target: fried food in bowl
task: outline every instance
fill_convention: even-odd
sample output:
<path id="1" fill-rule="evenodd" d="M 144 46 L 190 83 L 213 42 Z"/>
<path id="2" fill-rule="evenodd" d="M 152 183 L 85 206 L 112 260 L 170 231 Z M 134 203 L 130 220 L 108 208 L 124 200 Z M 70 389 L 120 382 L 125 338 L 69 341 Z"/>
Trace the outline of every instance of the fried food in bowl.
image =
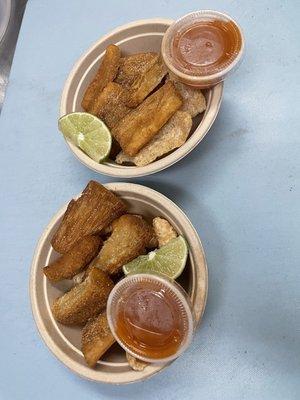
<path id="1" fill-rule="evenodd" d="M 88 246 L 90 235 L 72 220 L 72 237 L 78 238 L 77 242 L 63 255 L 58 254 L 51 245 L 52 239 L 65 223 L 64 216 L 68 209 L 67 205 L 58 212 L 45 230 L 38 245 L 32 265 L 30 289 L 33 314 L 40 333 L 47 345 L 58 358 L 73 371 L 86 378 L 101 382 L 120 383 L 134 382 L 149 377 L 158 372 L 168 365 L 143 364 L 129 357 L 115 342 L 108 329 L 105 311 L 107 299 L 116 282 L 123 276 L 120 264 L 135 259 L 138 255 L 151 254 L 171 241 L 183 234 L 188 244 L 188 255 L 185 267 L 177 281 L 189 295 L 196 321 L 199 322 L 204 311 L 207 291 L 207 274 L 204 253 L 199 239 L 193 227 L 182 211 L 169 200 L 157 192 L 144 186 L 125 183 L 108 184 L 103 187 L 94 181 L 86 186 L 92 190 L 91 197 L 105 189 L 114 196 L 109 200 L 115 205 L 115 196 L 125 207 L 125 213 L 120 217 L 115 217 L 112 223 L 107 223 L 105 228 L 92 235 L 99 237 L 97 244 L 99 253 L 105 248 L 98 263 L 97 256 L 91 256 L 93 248 Z M 74 198 L 74 202 L 85 203 L 86 188 L 80 195 Z M 45 265 L 55 267 L 55 272 L 50 280 L 45 269 Z M 71 273 L 65 266 L 69 256 L 72 264 Z M 89 208 L 85 206 L 81 210 L 91 219 Z M 78 260 L 78 274 L 71 278 L 75 271 L 76 260 Z M 95 259 L 86 264 L 86 255 Z M 83 256 L 78 257 L 79 250 Z M 66 238 L 64 243 L 70 242 Z"/>
<path id="2" fill-rule="evenodd" d="M 157 19 L 133 23 L 117 29 L 96 43 L 78 62 L 72 70 L 63 92 L 60 111 L 61 116 L 74 112 L 87 111 L 102 119 L 111 131 L 113 146 L 108 158 L 98 163 L 91 159 L 71 142 L 67 141 L 70 148 L 80 161 L 95 171 L 113 176 L 124 177 L 144 176 L 161 170 L 170 166 L 188 154 L 204 137 L 217 115 L 221 103 L 223 83 L 202 92 L 175 81 L 173 77 L 168 75 L 160 54 L 162 38 L 171 21 Z M 149 99 L 159 99 L 158 94 L 163 92 L 167 88 L 174 87 L 173 92 L 169 90 L 162 98 L 162 107 L 150 107 Z M 168 124 L 176 113 L 179 131 L 169 131 Z M 186 114 L 177 114 L 179 111 L 188 113 L 192 120 L 192 124 L 186 124 Z M 176 137 L 171 146 L 169 138 L 172 136 Z M 185 124 L 184 134 L 180 127 Z M 111 62 L 111 71 L 106 67 Z M 100 85 L 100 77 L 104 83 Z M 141 158 L 138 153 L 142 152 Z M 117 151 L 118 146 L 122 147 Z"/>

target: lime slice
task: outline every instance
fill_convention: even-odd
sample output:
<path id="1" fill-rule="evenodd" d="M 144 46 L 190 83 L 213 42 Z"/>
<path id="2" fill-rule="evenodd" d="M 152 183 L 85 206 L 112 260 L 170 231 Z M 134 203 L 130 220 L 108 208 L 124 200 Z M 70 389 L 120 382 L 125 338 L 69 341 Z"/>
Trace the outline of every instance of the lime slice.
<path id="1" fill-rule="evenodd" d="M 130 273 L 158 273 L 166 276 L 172 279 L 176 279 L 182 272 L 186 263 L 188 253 L 188 249 L 186 241 L 182 236 L 178 236 L 170 241 L 165 245 L 160 248 L 145 255 L 140 256 L 123 266 L 123 271 L 126 275 Z"/>
<path id="2" fill-rule="evenodd" d="M 75 112 L 66 115 L 60 118 L 58 124 L 60 130 L 63 134 L 65 138 L 81 149 L 95 161 L 100 162 L 106 159 L 110 153 L 112 141 L 111 133 L 105 124 L 97 117 L 88 113 L 82 112 Z"/>

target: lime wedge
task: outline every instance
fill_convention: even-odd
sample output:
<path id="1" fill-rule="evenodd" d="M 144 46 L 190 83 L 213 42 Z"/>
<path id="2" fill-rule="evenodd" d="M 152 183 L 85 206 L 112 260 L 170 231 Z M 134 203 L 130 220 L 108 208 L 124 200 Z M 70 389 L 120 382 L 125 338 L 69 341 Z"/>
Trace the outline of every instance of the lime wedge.
<path id="1" fill-rule="evenodd" d="M 178 236 L 170 241 L 165 245 L 160 248 L 145 255 L 140 256 L 123 266 L 123 271 L 125 275 L 135 273 L 158 273 L 166 276 L 172 279 L 176 279 L 182 272 L 186 263 L 188 252 L 188 247 L 186 241 L 182 236 Z"/>
<path id="2" fill-rule="evenodd" d="M 91 114 L 83 112 L 75 112 L 66 115 L 60 118 L 58 123 L 59 129 L 63 134 L 65 138 L 81 149 L 95 161 L 100 162 L 106 159 L 110 153 L 112 141 L 111 133 L 103 121 Z"/>

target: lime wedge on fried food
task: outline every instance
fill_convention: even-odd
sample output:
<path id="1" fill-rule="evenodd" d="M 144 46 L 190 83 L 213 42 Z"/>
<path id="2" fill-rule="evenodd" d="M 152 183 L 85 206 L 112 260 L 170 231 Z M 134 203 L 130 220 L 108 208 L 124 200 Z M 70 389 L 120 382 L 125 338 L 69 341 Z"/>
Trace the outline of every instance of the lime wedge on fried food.
<path id="1" fill-rule="evenodd" d="M 171 240 L 165 245 L 160 248 L 145 255 L 140 256 L 123 266 L 123 271 L 126 275 L 130 273 L 157 273 L 162 274 L 172 279 L 176 279 L 182 272 L 186 263 L 188 253 L 188 249 L 186 241 L 182 236 L 179 236 Z"/>
<path id="2" fill-rule="evenodd" d="M 103 121 L 91 114 L 83 112 L 75 112 L 66 115 L 60 118 L 58 124 L 60 130 L 63 134 L 65 138 L 81 149 L 95 161 L 100 162 L 106 159 L 110 153 L 112 141 L 111 133 Z"/>

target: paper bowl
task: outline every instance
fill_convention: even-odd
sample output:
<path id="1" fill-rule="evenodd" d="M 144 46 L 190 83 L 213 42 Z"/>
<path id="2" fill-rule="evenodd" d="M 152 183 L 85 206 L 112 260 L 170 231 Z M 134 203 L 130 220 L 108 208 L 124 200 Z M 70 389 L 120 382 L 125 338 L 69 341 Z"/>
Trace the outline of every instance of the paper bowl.
<path id="1" fill-rule="evenodd" d="M 160 51 L 162 39 L 165 32 L 173 21 L 165 19 L 150 19 L 137 21 L 121 26 L 97 41 L 77 62 L 70 73 L 65 84 L 61 98 L 60 111 L 60 116 L 73 112 L 80 111 L 84 111 L 81 107 L 81 101 L 86 88 L 94 76 L 98 68 L 104 54 L 106 47 L 110 44 L 115 44 L 120 47 L 123 55 L 149 51 Z M 146 176 L 162 170 L 172 165 L 187 155 L 204 137 L 213 123 L 218 113 L 222 98 L 223 82 L 213 87 L 204 91 L 207 103 L 207 110 L 193 119 L 193 125 L 190 136 L 184 145 L 158 160 L 144 167 L 118 165 L 113 161 L 108 160 L 107 162 L 99 164 L 93 160 L 73 144 L 67 141 L 68 146 L 72 152 L 79 160 L 82 163 L 92 170 L 102 174 L 123 178 Z"/>
<path id="2" fill-rule="evenodd" d="M 66 204 L 52 219 L 39 240 L 32 263 L 30 282 L 30 291 L 32 311 L 39 332 L 45 343 L 55 356 L 67 367 L 82 377 L 93 381 L 117 384 L 131 383 L 146 379 L 163 370 L 168 364 L 153 364 L 148 366 L 142 371 L 133 371 L 127 362 L 124 351 L 116 344 L 106 353 L 103 359 L 99 361 L 95 368 L 88 367 L 80 350 L 81 328 L 64 326 L 56 322 L 53 317 L 50 308 L 55 298 L 64 293 L 71 285 L 72 281 L 64 281 L 57 284 L 51 284 L 43 274 L 42 268 L 58 256 L 51 246 L 50 242 L 61 221 L 67 206 Z M 178 280 L 190 296 L 196 323 L 200 322 L 206 304 L 208 280 L 207 269 L 204 252 L 198 235 L 186 215 L 170 200 L 158 192 L 144 186 L 128 183 L 111 183 L 104 186 L 113 191 L 123 199 L 128 204 L 129 212 L 142 214 L 146 218 L 151 219 L 156 216 L 167 218 L 177 231 L 185 237 L 189 246 L 189 255 L 187 264 L 184 272 Z"/>

